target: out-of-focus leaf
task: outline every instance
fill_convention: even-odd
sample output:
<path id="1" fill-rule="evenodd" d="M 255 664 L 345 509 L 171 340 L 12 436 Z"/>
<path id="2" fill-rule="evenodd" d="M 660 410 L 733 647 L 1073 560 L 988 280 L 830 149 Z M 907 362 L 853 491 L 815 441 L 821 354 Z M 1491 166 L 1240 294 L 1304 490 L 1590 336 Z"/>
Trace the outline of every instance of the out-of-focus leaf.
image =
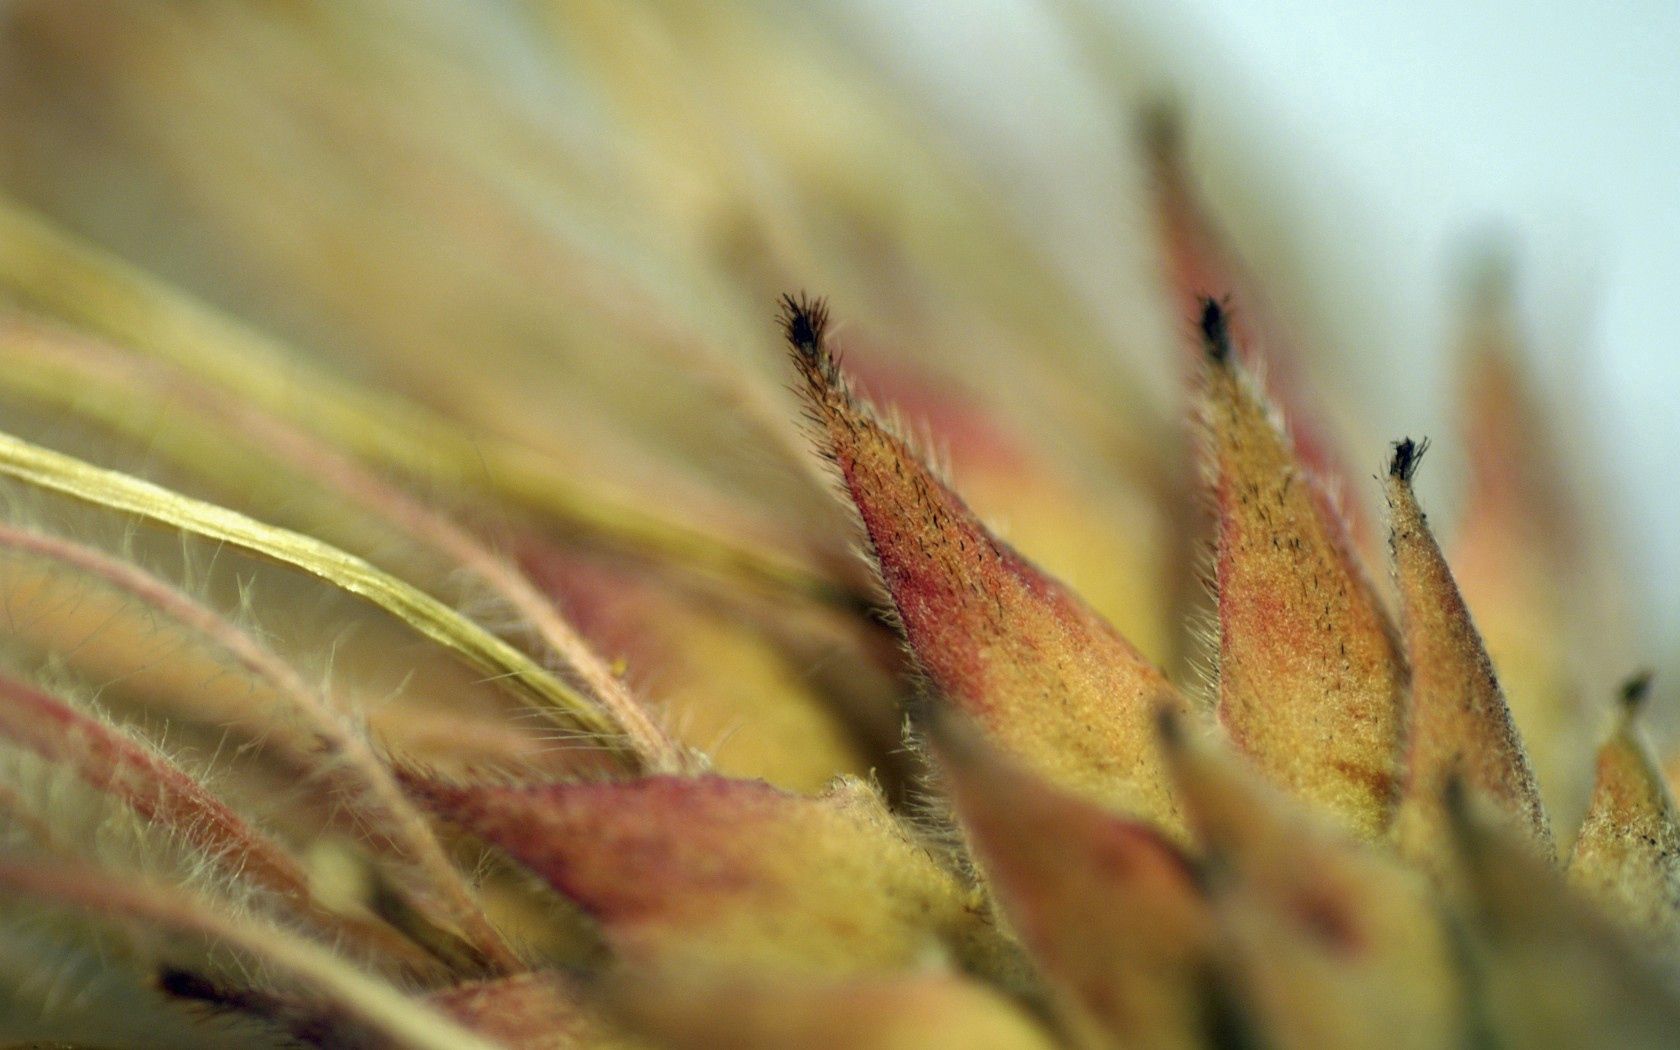
<path id="1" fill-rule="evenodd" d="M 1371 530 L 1348 486 L 1357 476 L 1338 452 L 1307 386 L 1307 364 L 1293 334 L 1274 313 L 1268 297 L 1213 221 L 1195 186 L 1194 173 L 1188 170 L 1179 115 L 1168 107 L 1159 106 L 1146 115 L 1144 133 L 1154 217 L 1177 319 L 1198 317 L 1206 300 L 1235 305 L 1228 318 L 1232 348 L 1245 367 L 1258 371 L 1263 363 L 1267 395 L 1282 409 L 1286 431 L 1301 467 L 1322 487 L 1325 503 L 1345 515 L 1350 534 L 1365 549 Z M 1190 355 L 1189 375 L 1195 378 L 1205 348 L 1199 335 L 1187 331 L 1186 345 Z"/>
<path id="2" fill-rule="evenodd" d="M 760 782 L 711 777 L 656 777 L 617 783 L 522 786 L 457 785 L 411 777 L 411 790 L 443 818 L 504 851 L 594 917 L 609 945 L 622 959 L 639 964 L 683 965 L 698 971 L 754 965 L 792 972 L 847 973 L 910 967 L 976 951 L 991 935 L 978 898 L 938 865 L 891 817 L 872 788 L 846 780 L 820 797 L 793 795 Z"/>
<path id="3" fill-rule="evenodd" d="M 986 986 L 953 976 L 917 974 L 823 982 L 785 978 L 722 977 L 712 980 L 657 977 L 622 982 L 612 993 L 612 1002 L 631 1024 L 674 1050 L 891 1050 L 1050 1050 L 1058 1043 L 1022 1009 Z"/>
<path id="4" fill-rule="evenodd" d="M 850 727 L 805 670 L 740 612 L 673 586 L 638 566 L 563 550 L 532 551 L 521 561 L 536 583 L 552 596 L 602 654 L 620 662 L 673 736 L 710 758 L 712 770 L 732 776 L 759 777 L 794 791 L 816 792 L 839 775 L 867 776 L 870 768 Z"/>
<path id="5" fill-rule="evenodd" d="M 1467 1029 L 1465 992 L 1449 931 L 1425 878 L 1285 798 L 1240 765 L 1239 760 L 1171 717 L 1162 720 L 1165 744 L 1188 821 L 1204 848 L 1207 887 L 1218 924 L 1218 955 L 1236 989 L 1242 1018 L 1266 1045 L 1307 1049 L 1316 1047 L 1427 1048 L 1457 1045 Z"/>
<path id="6" fill-rule="evenodd" d="M 1571 891 L 1559 873 L 1524 842 L 1478 812 L 1470 795 L 1449 783 L 1448 804 L 1468 889 L 1467 918 L 1478 997 L 1497 1045 L 1560 1049 L 1592 1046 L 1651 1048 L 1671 1046 L 1680 1025 L 1680 1002 L 1671 973 L 1615 927 L 1597 908 Z"/>
<path id="7" fill-rule="evenodd" d="M 1595 897 L 1637 935 L 1671 952 L 1680 947 L 1680 810 L 1635 721 L 1649 685 L 1648 677 L 1630 681 L 1623 690 L 1623 710 L 1614 730 L 1598 750 L 1596 781 L 1588 811 L 1573 848 L 1568 867 L 1568 881 Z"/>
<path id="8" fill-rule="evenodd" d="M 506 1050 L 645 1050 L 647 1045 L 623 1032 L 584 1002 L 575 984 L 558 974 L 533 973 L 461 985 L 428 994 L 427 1003 L 467 1028 L 492 1040 Z"/>
<path id="9" fill-rule="evenodd" d="M 1199 1047 L 1213 1031 L 1212 915 L 1188 859 L 1155 828 L 1114 814 L 1059 788 L 994 751 L 969 727 L 946 715 L 935 722 L 933 750 L 968 844 L 1014 931 L 1021 937 L 1049 982 L 1058 1014 L 1081 1047 Z"/>

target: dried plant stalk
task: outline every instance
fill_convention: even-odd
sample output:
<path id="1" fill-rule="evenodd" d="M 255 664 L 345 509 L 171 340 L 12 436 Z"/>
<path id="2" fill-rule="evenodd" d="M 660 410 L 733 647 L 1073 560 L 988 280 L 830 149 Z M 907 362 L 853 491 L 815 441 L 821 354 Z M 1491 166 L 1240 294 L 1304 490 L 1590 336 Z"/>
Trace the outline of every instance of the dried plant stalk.
<path id="1" fill-rule="evenodd" d="M 513 503 L 634 550 L 644 550 L 722 577 L 843 604 L 855 604 L 855 598 L 806 566 L 758 547 L 735 542 L 640 506 L 628 506 L 604 492 L 581 490 L 576 478 L 555 468 L 539 454 L 488 435 L 466 433 L 417 407 L 362 391 L 291 354 L 270 338 L 238 325 L 0 197 L 0 285 L 49 313 L 75 321 L 135 349 L 166 359 L 226 390 L 284 416 L 307 404 L 310 425 L 348 451 L 443 484 L 483 487 Z"/>
<path id="2" fill-rule="evenodd" d="M 119 472 L 103 469 L 0 433 L 0 474 L 98 506 L 234 545 L 301 570 L 366 599 L 498 680 L 509 692 L 565 723 L 594 735 L 633 764 L 614 725 L 594 703 L 548 673 L 526 655 L 423 592 L 355 556 L 310 537 L 261 523 L 234 511 L 185 496 Z"/>

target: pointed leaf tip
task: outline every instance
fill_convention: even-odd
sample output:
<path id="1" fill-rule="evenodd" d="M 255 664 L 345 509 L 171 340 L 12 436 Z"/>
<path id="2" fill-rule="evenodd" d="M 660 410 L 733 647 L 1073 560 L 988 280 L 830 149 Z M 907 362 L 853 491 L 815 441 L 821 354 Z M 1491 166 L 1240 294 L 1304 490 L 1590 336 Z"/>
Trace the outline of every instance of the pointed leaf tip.
<path id="1" fill-rule="evenodd" d="M 1392 812 L 1402 729 L 1404 670 L 1386 614 L 1350 545 L 1336 505 L 1272 418 L 1269 406 L 1237 359 L 1208 365 L 1200 393 L 1204 435 L 1203 456 L 1217 518 L 1215 580 L 1218 614 L 1218 714 L 1234 740 L 1276 784 L 1332 813 L 1363 836 L 1373 837 L 1387 826 Z"/>
<path id="2" fill-rule="evenodd" d="M 1418 467 L 1430 444 L 1428 437 L 1415 442 L 1408 436 L 1392 444 L 1393 451 L 1388 475 L 1409 485 L 1413 482 Z"/>
<path id="3" fill-rule="evenodd" d="M 1179 104 L 1171 96 L 1154 98 L 1139 108 L 1136 120 L 1136 133 L 1143 148 L 1156 163 L 1172 162 L 1183 148 L 1184 122 Z"/>
<path id="4" fill-rule="evenodd" d="M 1649 690 L 1650 674 L 1642 673 L 1629 680 L 1620 691 L 1624 715 L 1597 752 L 1594 786 L 1589 807 L 1570 856 L 1568 874 L 1570 882 L 1586 891 L 1646 942 L 1671 952 L 1680 947 L 1680 812 L 1662 772 L 1637 727 L 1634 719 Z"/>
<path id="5" fill-rule="evenodd" d="M 824 354 L 829 315 L 826 301 L 820 297 L 813 297 L 802 292 L 797 294 L 784 293 L 780 300 L 782 311 L 779 319 L 785 338 L 789 345 L 800 357 L 814 360 Z"/>
<path id="6" fill-rule="evenodd" d="M 1651 670 L 1643 670 L 1630 677 L 1622 686 L 1619 692 L 1619 696 L 1623 709 L 1630 717 L 1636 715 L 1643 709 L 1648 698 L 1654 675 Z"/>
<path id="7" fill-rule="evenodd" d="M 1286 323 L 1271 310 L 1264 285 L 1233 250 L 1199 196 L 1181 149 L 1182 134 L 1176 113 L 1170 107 L 1145 120 L 1149 188 L 1161 260 L 1172 298 L 1174 316 L 1190 319 L 1195 325 L 1183 342 L 1190 364 L 1185 377 L 1194 384 L 1202 361 L 1236 360 L 1251 368 L 1263 350 L 1266 357 L 1268 393 L 1282 406 L 1296 454 L 1311 471 L 1339 491 L 1349 491 L 1356 477 L 1341 456 L 1306 375 L 1309 359 Z M 1372 534 L 1358 504 L 1343 509 L 1351 534 L 1366 547 Z M 1232 310 L 1232 302 L 1242 305 L 1241 313 Z"/>
<path id="8" fill-rule="evenodd" d="M 1206 354 L 1212 361 L 1222 363 L 1231 358 L 1231 340 L 1229 328 L 1229 309 L 1212 296 L 1203 296 L 1200 300 L 1201 307 L 1198 324 Z"/>
<path id="9" fill-rule="evenodd" d="M 1401 613 L 1401 638 L 1411 673 L 1411 693 L 1405 746 L 1404 781 L 1396 831 L 1399 848 L 1405 855 L 1442 877 L 1452 868 L 1452 851 L 1440 792 L 1449 773 L 1528 833 L 1546 856 L 1553 852 L 1550 823 L 1525 749 L 1485 646 L 1412 488 L 1411 479 L 1428 443 L 1397 442 L 1386 491 L 1390 517 L 1390 548 Z"/>
<path id="10" fill-rule="evenodd" d="M 817 441 L 833 462 L 861 521 L 903 634 L 937 699 L 973 717 L 996 742 L 1054 780 L 1104 799 L 1125 811 L 1176 828 L 1177 822 L 1148 718 L 1158 702 L 1184 703 L 1163 675 L 1086 602 L 992 534 L 948 484 L 863 402 L 855 398 L 819 337 L 811 354 L 796 345 L 795 362 L 804 379 Z M 790 306 L 788 329 L 799 337 L 822 328 L 797 301 Z"/>

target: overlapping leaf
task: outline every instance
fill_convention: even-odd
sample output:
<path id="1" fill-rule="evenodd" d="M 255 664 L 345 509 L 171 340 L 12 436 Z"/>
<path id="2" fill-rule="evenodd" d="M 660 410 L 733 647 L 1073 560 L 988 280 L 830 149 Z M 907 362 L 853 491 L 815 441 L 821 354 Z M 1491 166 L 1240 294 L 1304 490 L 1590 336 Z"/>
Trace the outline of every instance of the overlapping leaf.
<path id="1" fill-rule="evenodd" d="M 785 301 L 784 328 L 807 396 L 819 445 L 833 461 L 865 527 L 876 563 L 911 651 L 939 699 L 973 718 L 1009 750 L 1052 777 L 1148 818 L 1171 825 L 1177 822 L 1147 725 L 1157 704 L 1181 702 L 1164 676 L 1078 597 L 991 534 L 956 494 L 904 441 L 853 396 L 826 341 L 827 311 L 823 303 L 789 298 Z"/>
<path id="2" fill-rule="evenodd" d="M 1206 299 L 1200 318 L 1206 354 L 1202 399 L 1206 471 L 1211 483 L 1218 532 L 1216 556 L 1219 718 L 1237 743 L 1278 785 L 1335 813 L 1346 825 L 1369 838 L 1387 828 L 1396 798 L 1396 771 L 1403 732 L 1404 667 L 1385 614 L 1314 477 L 1303 468 L 1238 360 L 1223 306 Z"/>

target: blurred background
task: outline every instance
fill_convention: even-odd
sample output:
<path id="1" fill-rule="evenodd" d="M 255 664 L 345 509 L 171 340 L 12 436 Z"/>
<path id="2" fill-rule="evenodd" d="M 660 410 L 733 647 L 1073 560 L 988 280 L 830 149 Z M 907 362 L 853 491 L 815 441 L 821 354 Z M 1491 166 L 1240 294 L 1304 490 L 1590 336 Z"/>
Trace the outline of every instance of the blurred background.
<path id="1" fill-rule="evenodd" d="M 882 619 L 855 517 L 812 448 L 777 319 L 778 296 L 802 289 L 829 297 L 848 375 L 949 468 L 957 490 L 993 528 L 1088 600 L 1197 701 L 1210 704 L 1209 517 L 1196 461 L 1199 293 L 1230 294 L 1240 354 L 1284 413 L 1304 460 L 1336 489 L 1380 591 L 1387 565 L 1378 474 L 1398 437 L 1434 438 L 1419 488 L 1523 731 L 1560 842 L 1580 819 L 1617 686 L 1637 666 L 1655 665 L 1660 696 L 1680 681 L 1680 504 L 1669 459 L 1680 442 L 1680 370 L 1666 314 L 1680 268 L 1680 7 L 1666 3 L 1229 0 L 0 0 L 0 431 L 326 541 L 449 605 L 417 623 L 412 601 L 369 606 L 358 561 L 307 573 L 185 529 L 141 526 L 109 476 L 0 439 L 0 674 L 96 706 L 208 771 L 237 806 L 314 843 L 335 818 L 305 790 L 320 736 L 306 723 L 269 724 L 265 688 L 212 643 L 41 548 L 142 567 L 262 644 L 394 757 L 444 775 L 485 768 L 569 779 L 608 771 L 597 719 L 533 719 L 533 683 L 584 685 L 650 753 L 700 748 L 718 771 L 817 792 L 839 772 L 873 777 L 901 804 L 924 773 L 902 736 L 913 671 Z M 584 958 L 593 944 L 509 869 L 484 892 L 550 958 Z M 130 1023 L 102 951 L 42 971 L 28 946 L 10 956 L 21 975 Z M 1680 774 L 1680 703 L 1650 712 L 1672 778 Z M 103 835 L 105 810 L 90 804 L 77 834 Z M 0 978 L 0 1043 L 13 986 Z"/>
<path id="2" fill-rule="evenodd" d="M 1120 125 L 1084 64 L 1111 33 L 1138 88 L 1164 90 L 1187 103 L 1209 188 L 1240 248 L 1283 264 L 1267 275 L 1339 352 L 1334 363 L 1380 429 L 1443 431 L 1441 393 L 1464 265 L 1475 251 L 1505 251 L 1514 262 L 1534 370 L 1551 398 L 1587 419 L 1595 447 L 1585 461 L 1612 472 L 1618 530 L 1654 568 L 1649 604 L 1669 638 L 1680 625 L 1680 488 L 1670 484 L 1670 451 L 1680 445 L 1680 356 L 1672 352 L 1672 302 L 1680 265 L 1680 7 L 1664 2 L 1527 4 L 1513 0 L 1317 3 L 1310 0 L 1093 0 L 1073 35 L 1054 25 L 1079 0 L 896 3 L 860 0 L 843 5 L 848 30 L 976 141 L 1023 205 L 1094 259 L 1128 252 L 1144 239 L 1110 236 L 1124 225 L 1087 222 L 1089 202 L 1112 179 Z"/>
<path id="3" fill-rule="evenodd" d="M 949 448 L 970 498 L 1020 544 L 1082 587 L 1153 655 L 1183 667 L 1182 615 L 1193 552 L 1157 496 L 1191 488 L 1181 437 L 1184 305 L 1167 291 L 1142 114 L 1168 104 L 1183 124 L 1182 175 L 1292 338 L 1257 352 L 1283 387 L 1310 373 L 1308 402 L 1340 450 L 1353 509 L 1376 520 L 1375 473 L 1394 437 L 1426 433 L 1437 439 L 1424 494 L 1450 537 L 1472 516 L 1474 406 L 1461 362 L 1490 306 L 1472 293 L 1496 270 L 1512 291 L 1508 341 L 1533 388 L 1535 427 L 1505 436 L 1566 476 L 1579 520 L 1541 519 L 1596 581 L 1576 588 L 1572 567 L 1545 584 L 1606 626 L 1593 682 L 1638 660 L 1668 664 L 1680 622 L 1680 506 L 1666 461 L 1680 428 L 1667 403 L 1680 381 L 1663 311 L 1680 263 L 1680 202 L 1672 191 L 1680 132 L 1680 13 L 1672 5 L 1314 4 L 1298 0 L 985 0 L 613 3 L 587 0 L 156 4 L 10 0 L 0 4 L 0 187 L 24 208 L 282 344 L 277 353 L 325 372 L 264 374 L 269 407 L 347 440 L 307 407 L 321 375 L 419 405 L 479 444 L 506 441 L 591 498 L 687 522 L 837 574 L 848 526 L 813 488 L 771 320 L 776 292 L 801 287 L 830 294 L 858 374 Z M 1025 505 L 972 461 L 967 415 L 991 420 L 1088 497 L 1087 533 Z M 466 475 L 392 441 L 362 447 L 448 501 Z M 251 478 L 208 494 L 316 529 L 295 493 L 263 495 Z M 21 249 L 11 263 L 26 300 L 70 294 Z M 158 448 L 144 443 L 115 461 L 157 472 Z M 575 505 L 549 511 L 584 532 L 600 524 Z M 109 335 L 124 326 L 91 314 L 77 319 Z"/>

